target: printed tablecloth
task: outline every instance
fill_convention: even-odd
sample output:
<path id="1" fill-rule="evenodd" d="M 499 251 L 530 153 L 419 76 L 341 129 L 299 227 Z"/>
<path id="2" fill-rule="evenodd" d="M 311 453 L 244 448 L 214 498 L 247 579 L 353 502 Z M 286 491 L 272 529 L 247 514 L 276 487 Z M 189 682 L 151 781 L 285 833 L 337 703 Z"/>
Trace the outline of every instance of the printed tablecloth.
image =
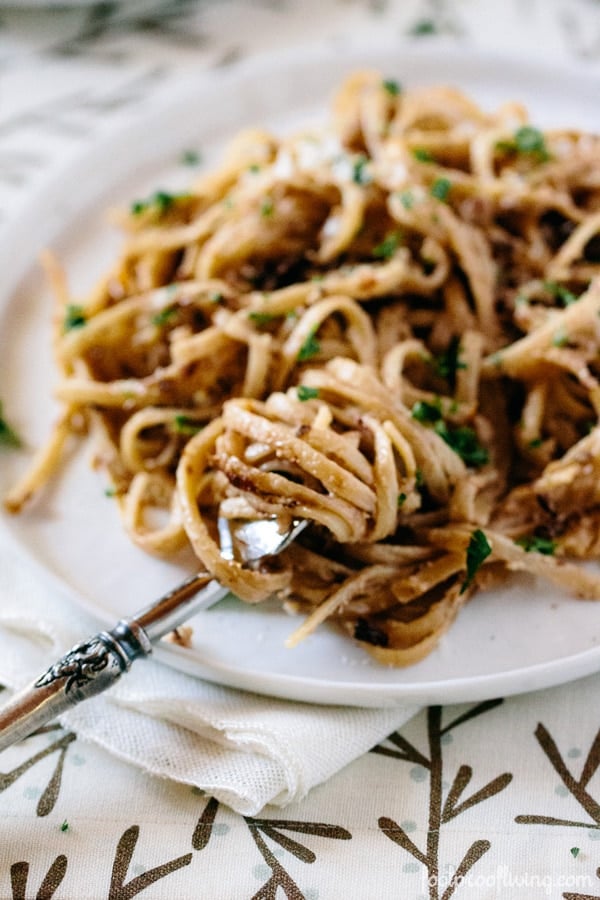
<path id="1" fill-rule="evenodd" d="M 267 807 L 257 816 L 242 816 L 195 789 L 150 776 L 53 725 L 0 755 L 0 900 L 122 900 L 135 897 L 187 900 L 282 900 L 424 900 L 550 897 L 583 900 L 600 899 L 600 675 L 567 685 L 517 697 L 449 707 L 430 706 L 299 802 L 281 808 Z M 575 61 L 600 82 L 600 3 L 590 0 L 497 3 L 492 0 L 281 0 L 213 2 L 129 0 L 123 3 L 17 4 L 0 8 L 0 228 L 4 234 L 23 205 L 63 165 L 142 105 L 152 90 L 166 93 L 179 78 L 278 49 L 322 41 L 343 42 L 348 36 L 396 34 L 399 47 L 421 42 L 509 52 L 527 59 Z"/>

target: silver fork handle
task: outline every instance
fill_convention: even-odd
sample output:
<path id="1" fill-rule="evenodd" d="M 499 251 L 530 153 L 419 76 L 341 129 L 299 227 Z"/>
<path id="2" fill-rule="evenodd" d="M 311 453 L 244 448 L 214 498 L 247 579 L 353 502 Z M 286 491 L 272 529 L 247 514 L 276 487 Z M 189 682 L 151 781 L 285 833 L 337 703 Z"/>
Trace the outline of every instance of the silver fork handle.
<path id="1" fill-rule="evenodd" d="M 13 696 L 0 711 L 0 751 L 29 735 L 78 703 L 101 693 L 110 687 L 128 670 L 136 659 L 148 656 L 152 650 L 152 644 L 200 610 L 212 606 L 229 592 L 206 574 L 198 574 L 191 577 L 148 607 L 131 617 L 120 621 L 111 631 L 103 631 L 76 645 L 31 684 Z"/>

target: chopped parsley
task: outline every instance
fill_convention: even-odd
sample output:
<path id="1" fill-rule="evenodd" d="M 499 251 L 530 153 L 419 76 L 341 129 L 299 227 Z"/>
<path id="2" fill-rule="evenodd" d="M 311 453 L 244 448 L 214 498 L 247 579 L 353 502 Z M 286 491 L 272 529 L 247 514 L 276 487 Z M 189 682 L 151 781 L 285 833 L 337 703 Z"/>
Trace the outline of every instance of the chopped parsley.
<path id="1" fill-rule="evenodd" d="M 396 231 L 387 235 L 383 240 L 383 241 L 374 247 L 372 252 L 374 257 L 386 260 L 392 257 L 402 242 L 403 236 L 401 232 Z"/>
<path id="2" fill-rule="evenodd" d="M 406 210 L 410 210 L 413 208 L 415 200 L 413 194 L 409 189 L 400 193 L 399 196 L 400 201 Z"/>
<path id="3" fill-rule="evenodd" d="M 320 393 L 319 388 L 316 388 L 305 385 L 299 385 L 296 390 L 297 390 L 297 396 L 298 400 L 304 402 L 309 400 L 318 398 Z"/>
<path id="4" fill-rule="evenodd" d="M 413 148 L 412 153 L 413 157 L 419 162 L 430 163 L 434 161 L 434 159 L 430 152 L 424 148 Z"/>
<path id="5" fill-rule="evenodd" d="M 194 167 L 199 165 L 202 161 L 202 157 L 200 153 L 196 150 L 192 149 L 188 149 L 183 151 L 181 155 L 180 160 L 183 165 Z"/>
<path id="6" fill-rule="evenodd" d="M 468 466 L 477 468 L 489 462 L 489 454 L 486 448 L 481 445 L 474 430 L 467 426 L 451 427 L 443 420 L 440 400 L 436 404 L 425 401 L 417 401 L 413 406 L 411 412 L 413 418 L 425 425 L 433 425 L 435 431 L 455 453 L 460 456 L 464 463 Z"/>
<path id="7" fill-rule="evenodd" d="M 551 281 L 546 281 L 543 286 L 545 291 L 550 294 L 554 298 L 559 300 L 562 306 L 566 307 L 577 301 L 579 298 L 561 284 Z"/>
<path id="8" fill-rule="evenodd" d="M 213 303 L 214 304 L 218 304 L 222 302 L 224 298 L 222 293 L 218 292 L 213 292 L 209 297 L 209 302 Z"/>
<path id="9" fill-rule="evenodd" d="M 534 535 L 528 535 L 519 539 L 515 542 L 527 552 L 535 552 L 550 556 L 555 554 L 556 546 L 556 542 L 546 537 Z"/>
<path id="10" fill-rule="evenodd" d="M 263 218 L 267 218 L 272 216 L 274 212 L 275 208 L 273 201 L 269 198 L 265 198 L 262 202 L 260 209 L 260 213 Z"/>
<path id="11" fill-rule="evenodd" d="M 183 414 L 177 414 L 174 418 L 174 425 L 177 432 L 181 434 L 193 435 L 199 432 L 204 427 L 193 419 L 193 418 Z"/>
<path id="12" fill-rule="evenodd" d="M 452 186 L 452 184 L 450 180 L 446 178 L 439 178 L 434 181 L 431 187 L 430 192 L 431 196 L 442 202 L 446 202 Z"/>
<path id="13" fill-rule="evenodd" d="M 501 150 L 517 153 L 521 155 L 527 156 L 537 162 L 543 162 L 547 161 L 551 158 L 546 146 L 544 135 L 540 130 L 530 125 L 525 125 L 518 128 L 515 132 L 512 140 L 506 141 L 500 141 L 496 146 Z"/>
<path id="14" fill-rule="evenodd" d="M 467 368 L 466 364 L 460 360 L 460 338 L 454 335 L 445 351 L 435 357 L 432 362 L 436 372 L 439 376 L 454 384 L 456 376 L 458 370 Z"/>
<path id="15" fill-rule="evenodd" d="M 134 215 L 139 215 L 147 211 L 154 210 L 160 217 L 167 212 L 177 200 L 189 198 L 189 194 L 174 194 L 162 190 L 158 190 L 148 198 L 134 201 L 131 205 L 131 213 Z"/>
<path id="16" fill-rule="evenodd" d="M 248 312 L 248 318 L 258 326 L 260 327 L 268 324 L 278 317 L 272 313 L 255 311 Z"/>
<path id="17" fill-rule="evenodd" d="M 466 578 L 461 587 L 460 593 L 463 593 L 471 584 L 477 572 L 485 560 L 492 553 L 492 548 L 487 539 L 486 535 L 481 529 L 477 529 L 471 535 L 466 554 L 466 567 L 467 573 Z"/>
<path id="18" fill-rule="evenodd" d="M 305 361 L 317 355 L 321 351 L 320 343 L 316 337 L 316 328 L 313 328 L 307 337 L 300 349 L 297 357 L 298 361 Z"/>
<path id="19" fill-rule="evenodd" d="M 17 448 L 21 446 L 21 440 L 17 434 L 9 425 L 3 417 L 2 404 L 0 401 L 0 447 L 6 447 Z"/>
<path id="20" fill-rule="evenodd" d="M 481 445 L 474 430 L 466 426 L 450 428 L 445 422 L 441 421 L 435 424 L 435 431 L 463 461 L 467 466 L 477 468 L 486 464 L 489 460 L 489 454 L 486 448 Z"/>
<path id="21" fill-rule="evenodd" d="M 426 401 L 417 401 L 413 406 L 411 412 L 412 417 L 422 423 L 437 423 L 442 417 L 440 401 L 438 399 L 437 403 L 433 404 Z"/>
<path id="22" fill-rule="evenodd" d="M 392 97 L 396 97 L 401 94 L 402 90 L 400 83 L 396 80 L 392 79 L 383 79 L 382 85 L 385 91 Z"/>
<path id="23" fill-rule="evenodd" d="M 573 857 L 573 858 L 577 858 L 580 852 L 580 848 L 578 847 L 572 847 L 571 849 L 570 847 L 570 852 Z"/>
<path id="24" fill-rule="evenodd" d="M 178 308 L 175 306 L 168 306 L 158 312 L 152 316 L 151 321 L 156 327 L 161 327 L 169 323 L 178 313 Z"/>
<path id="25" fill-rule="evenodd" d="M 69 824 L 67 820 L 64 820 L 61 825 L 60 828 L 61 832 L 66 832 L 69 828 Z"/>
<path id="26" fill-rule="evenodd" d="M 70 304 L 66 306 L 63 322 L 63 330 L 66 332 L 70 330 L 84 326 L 86 322 L 83 307 L 78 305 Z"/>
<path id="27" fill-rule="evenodd" d="M 412 25 L 408 31 L 409 35 L 416 37 L 430 36 L 438 33 L 438 27 L 436 23 L 433 19 L 424 18 L 419 20 Z"/>
<path id="28" fill-rule="evenodd" d="M 403 506 L 403 505 L 407 499 L 407 494 L 404 492 L 402 492 L 398 494 L 397 500 L 397 504 L 399 508 Z"/>
<path id="29" fill-rule="evenodd" d="M 111 498 L 115 497 L 117 492 L 115 487 L 113 486 L 109 486 L 104 490 L 104 494 L 107 498 Z"/>
<path id="30" fill-rule="evenodd" d="M 259 173 L 261 169 L 260 165 L 256 163 L 252 163 L 254 164 L 249 165 L 248 170 L 250 173 L 255 174 Z"/>
<path id="31" fill-rule="evenodd" d="M 515 133 L 514 137 L 516 148 L 519 153 L 529 153 L 539 155 L 543 155 L 548 159 L 548 153 L 545 144 L 545 139 L 543 133 L 535 127 L 528 125 L 520 127 Z"/>
<path id="32" fill-rule="evenodd" d="M 365 185 L 371 182 L 372 178 L 366 167 L 369 161 L 363 153 L 354 160 L 352 168 L 352 179 L 354 183 L 361 185 Z"/>

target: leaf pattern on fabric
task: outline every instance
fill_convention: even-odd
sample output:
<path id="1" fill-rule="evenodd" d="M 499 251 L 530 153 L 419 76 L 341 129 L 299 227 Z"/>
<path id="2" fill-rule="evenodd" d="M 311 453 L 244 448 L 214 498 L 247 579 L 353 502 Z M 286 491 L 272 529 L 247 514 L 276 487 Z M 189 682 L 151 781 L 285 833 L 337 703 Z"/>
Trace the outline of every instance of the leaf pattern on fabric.
<path id="1" fill-rule="evenodd" d="M 535 736 L 543 752 L 566 788 L 582 809 L 589 817 L 588 821 L 567 819 L 543 814 L 521 814 L 514 817 L 517 824 L 557 826 L 600 830 L 600 805 L 591 794 L 588 789 L 590 782 L 600 767 L 600 728 L 591 744 L 578 777 L 572 771 L 561 753 L 555 740 L 543 723 L 539 723 L 535 732 Z M 563 893 L 564 900 L 600 900 L 600 895 L 595 895 L 572 893 Z M 600 880 L 600 868 L 595 874 Z"/>
<path id="2" fill-rule="evenodd" d="M 426 868 L 430 900 L 449 900 L 463 881 L 467 874 L 492 845 L 487 839 L 476 840 L 468 848 L 454 870 L 453 878 L 441 893 L 442 881 L 440 874 L 440 839 L 443 826 L 469 809 L 491 798 L 506 788 L 513 778 L 512 774 L 507 772 L 495 777 L 483 787 L 464 797 L 472 777 L 472 768 L 465 764 L 460 766 L 444 799 L 443 782 L 443 737 L 465 723 L 501 705 L 502 700 L 492 700 L 474 706 L 442 726 L 442 708 L 438 706 L 429 707 L 427 715 L 428 756 L 400 735 L 392 735 L 389 740 L 397 749 L 376 746 L 373 752 L 395 757 L 400 760 L 416 763 L 429 771 L 428 827 L 426 849 L 419 848 L 402 826 L 387 816 L 379 817 L 379 827 L 384 834 Z"/>

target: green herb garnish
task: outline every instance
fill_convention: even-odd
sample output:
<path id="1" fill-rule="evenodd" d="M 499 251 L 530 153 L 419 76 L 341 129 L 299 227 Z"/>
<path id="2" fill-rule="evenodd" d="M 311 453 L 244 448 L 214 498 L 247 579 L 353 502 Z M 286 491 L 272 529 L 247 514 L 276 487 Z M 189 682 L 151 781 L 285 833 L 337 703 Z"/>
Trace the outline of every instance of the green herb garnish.
<path id="1" fill-rule="evenodd" d="M 580 299 L 560 283 L 550 281 L 546 281 L 543 286 L 545 291 L 560 302 L 565 308 Z"/>
<path id="2" fill-rule="evenodd" d="M 200 164 L 202 160 L 201 154 L 197 151 L 193 149 L 188 149 L 183 151 L 181 155 L 180 160 L 183 165 L 190 166 L 196 166 Z"/>
<path id="3" fill-rule="evenodd" d="M 17 433 L 11 428 L 3 417 L 2 404 L 0 401 L 0 447 L 8 447 L 17 448 L 21 446 L 21 441 Z"/>
<path id="4" fill-rule="evenodd" d="M 543 439 L 541 437 L 537 437 L 531 440 L 530 439 L 528 446 L 533 449 L 539 448 L 542 444 L 543 443 Z"/>
<path id="5" fill-rule="evenodd" d="M 442 417 L 440 401 L 438 399 L 437 403 L 433 404 L 426 401 L 418 401 L 412 406 L 411 414 L 413 418 L 422 423 L 437 423 Z"/>
<path id="6" fill-rule="evenodd" d="M 434 159 L 430 152 L 424 148 L 415 148 L 411 151 L 413 156 L 418 162 L 430 163 L 434 161 Z"/>
<path id="7" fill-rule="evenodd" d="M 318 398 L 320 393 L 319 388 L 316 388 L 304 385 L 299 385 L 296 390 L 298 400 L 304 402 L 309 400 Z"/>
<path id="8" fill-rule="evenodd" d="M 409 210 L 413 208 L 415 202 L 413 193 L 409 190 L 400 193 L 399 196 L 400 201 L 405 209 Z"/>
<path id="9" fill-rule="evenodd" d="M 435 429 L 436 433 L 448 444 L 453 451 L 459 455 L 465 464 L 470 467 L 478 468 L 486 464 L 489 460 L 489 454 L 486 448 L 481 445 L 474 430 L 466 426 L 450 428 L 444 421 L 436 422 Z"/>
<path id="10" fill-rule="evenodd" d="M 161 327 L 169 323 L 178 313 L 178 308 L 175 306 L 168 306 L 158 312 L 152 316 L 151 321 L 155 326 Z"/>
<path id="11" fill-rule="evenodd" d="M 515 133 L 514 139 L 517 151 L 520 153 L 534 154 L 540 157 L 549 158 L 544 136 L 542 132 L 536 128 L 529 125 L 525 125 L 520 127 Z"/>
<path id="12" fill-rule="evenodd" d="M 403 238 L 402 232 L 396 231 L 387 235 L 382 242 L 374 247 L 372 253 L 374 257 L 386 260 L 393 256 L 399 246 L 402 242 Z"/>
<path id="13" fill-rule="evenodd" d="M 402 492 L 398 494 L 397 500 L 397 504 L 399 508 L 402 507 L 405 502 L 407 498 L 407 494 L 404 492 Z"/>
<path id="14" fill-rule="evenodd" d="M 435 431 L 466 464 L 471 467 L 480 467 L 489 461 L 488 451 L 480 444 L 475 431 L 467 426 L 451 427 L 442 419 L 441 402 L 438 398 L 437 403 L 430 403 L 426 401 L 418 401 L 412 406 L 411 414 L 413 418 L 425 425 L 433 425 Z"/>
<path id="15" fill-rule="evenodd" d="M 514 542 L 521 547 L 527 552 L 537 552 L 546 555 L 554 555 L 556 548 L 556 542 L 546 537 L 534 535 L 529 535 L 518 539 Z"/>
<path id="16" fill-rule="evenodd" d="M 64 820 L 61 825 L 60 828 L 61 832 L 66 832 L 69 828 L 69 824 L 67 820 Z"/>
<path id="17" fill-rule="evenodd" d="M 382 85 L 384 89 L 390 96 L 395 97 L 399 95 L 402 91 L 401 86 L 397 80 L 391 79 L 383 79 Z"/>
<path id="18" fill-rule="evenodd" d="M 248 318 L 258 326 L 260 327 L 266 325 L 270 323 L 278 317 L 275 314 L 266 312 L 253 311 L 248 313 Z"/>
<path id="19" fill-rule="evenodd" d="M 471 535 L 466 554 L 466 562 L 467 576 L 461 587 L 460 593 L 462 594 L 471 584 L 477 572 L 485 560 L 492 553 L 492 548 L 487 539 L 485 534 L 481 529 L 477 529 Z"/>
<path id="20" fill-rule="evenodd" d="M 176 431 L 180 433 L 180 434 L 193 435 L 199 432 L 203 426 L 194 420 L 194 419 L 183 414 L 177 414 L 174 418 L 174 424 Z"/>
<path id="21" fill-rule="evenodd" d="M 570 847 L 570 852 L 573 857 L 573 858 L 577 858 L 580 852 L 580 848 L 578 847 L 572 847 L 571 849 Z"/>
<path id="22" fill-rule="evenodd" d="M 436 22 L 432 19 L 421 19 L 414 23 L 410 28 L 408 32 L 411 35 L 417 37 L 430 36 L 438 33 L 438 28 Z"/>
<path id="23" fill-rule="evenodd" d="M 363 154 L 356 158 L 353 163 L 352 172 L 352 179 L 356 184 L 365 185 L 371 182 L 372 178 L 366 167 L 369 161 L 367 157 Z"/>
<path id="24" fill-rule="evenodd" d="M 512 140 L 508 141 L 501 141 L 496 145 L 498 149 L 523 155 L 528 156 L 538 162 L 543 162 L 547 161 L 551 158 L 546 146 L 544 134 L 540 130 L 530 125 L 524 125 L 517 129 Z"/>
<path id="25" fill-rule="evenodd" d="M 66 332 L 70 330 L 84 326 L 86 322 L 83 307 L 76 305 L 70 304 L 66 306 L 63 322 L 63 330 Z"/>
<path id="26" fill-rule="evenodd" d="M 316 328 L 313 328 L 307 337 L 300 349 L 297 357 L 298 361 L 304 361 L 313 357 L 319 353 L 321 348 L 320 343 L 316 338 Z"/>
<path id="27" fill-rule="evenodd" d="M 453 384 L 455 380 L 457 370 L 467 368 L 466 364 L 460 360 L 460 338 L 454 335 L 445 351 L 444 351 L 433 359 L 432 363 L 438 375 Z"/>
<path id="28" fill-rule="evenodd" d="M 273 201 L 269 198 L 265 198 L 262 202 L 260 209 L 260 213 L 263 218 L 267 218 L 272 216 L 274 212 L 275 208 Z"/>
<path id="29" fill-rule="evenodd" d="M 447 178 L 439 178 L 434 181 L 431 187 L 430 192 L 431 196 L 442 202 L 446 202 L 453 183 Z"/>
<path id="30" fill-rule="evenodd" d="M 189 198 L 189 194 L 173 194 L 162 190 L 158 190 L 148 198 L 141 200 L 134 201 L 131 205 L 131 211 L 133 215 L 139 215 L 146 211 L 153 210 L 160 216 L 166 213 L 177 200 Z"/>

